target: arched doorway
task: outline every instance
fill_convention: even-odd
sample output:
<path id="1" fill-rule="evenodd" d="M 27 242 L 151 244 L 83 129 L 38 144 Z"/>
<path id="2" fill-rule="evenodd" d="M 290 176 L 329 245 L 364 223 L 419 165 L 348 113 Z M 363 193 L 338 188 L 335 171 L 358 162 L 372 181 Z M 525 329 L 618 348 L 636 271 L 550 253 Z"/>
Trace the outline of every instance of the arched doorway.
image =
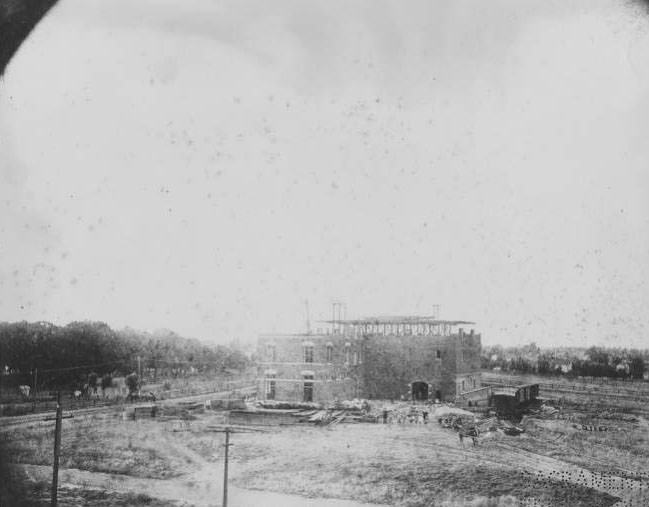
<path id="1" fill-rule="evenodd" d="M 419 381 L 411 384 L 412 399 L 415 401 L 424 401 L 428 400 L 428 383 Z"/>

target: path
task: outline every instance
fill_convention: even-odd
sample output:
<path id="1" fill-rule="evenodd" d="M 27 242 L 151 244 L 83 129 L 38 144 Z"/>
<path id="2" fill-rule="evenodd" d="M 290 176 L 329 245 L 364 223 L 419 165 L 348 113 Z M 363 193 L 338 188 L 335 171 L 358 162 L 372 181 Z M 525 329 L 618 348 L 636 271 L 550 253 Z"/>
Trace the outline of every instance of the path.
<path id="1" fill-rule="evenodd" d="M 92 472 L 73 469 L 60 469 L 59 486 L 64 487 L 105 490 L 126 493 L 145 494 L 156 498 L 186 503 L 198 507 L 215 507 L 221 505 L 222 491 L 221 487 L 222 477 L 222 468 L 213 463 L 208 477 L 207 470 L 201 471 L 201 478 L 192 474 L 184 478 L 163 480 L 157 479 L 145 479 L 122 475 Z M 386 507 L 375 504 L 366 504 L 349 500 L 329 499 L 315 499 L 294 495 L 248 490 L 230 486 L 228 490 L 228 505 L 232 507 L 257 507 L 262 505 L 268 507 Z M 36 465 L 21 465 L 31 479 L 37 481 L 51 481 L 51 467 Z"/>

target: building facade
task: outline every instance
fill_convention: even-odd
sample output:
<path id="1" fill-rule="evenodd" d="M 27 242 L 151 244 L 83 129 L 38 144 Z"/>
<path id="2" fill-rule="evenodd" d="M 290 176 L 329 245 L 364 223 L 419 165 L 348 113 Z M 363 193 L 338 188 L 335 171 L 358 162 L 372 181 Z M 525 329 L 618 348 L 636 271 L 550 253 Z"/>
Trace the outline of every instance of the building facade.
<path id="1" fill-rule="evenodd" d="M 324 332 L 276 335 L 260 335 L 258 342 L 258 394 L 261 399 L 288 401 L 322 402 L 358 398 L 378 399 L 451 400 L 461 393 L 479 388 L 481 384 L 480 369 L 481 336 L 472 330 L 465 332 L 462 326 L 474 324 L 466 321 L 448 321 L 424 317 L 377 317 L 368 319 L 327 321 L 332 326 Z"/>

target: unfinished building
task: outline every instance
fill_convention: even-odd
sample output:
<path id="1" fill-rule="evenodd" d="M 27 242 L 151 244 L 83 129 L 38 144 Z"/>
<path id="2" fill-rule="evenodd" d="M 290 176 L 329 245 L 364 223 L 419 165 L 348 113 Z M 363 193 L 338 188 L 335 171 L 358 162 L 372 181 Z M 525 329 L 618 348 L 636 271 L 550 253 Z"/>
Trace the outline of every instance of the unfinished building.
<path id="1" fill-rule="evenodd" d="M 330 326 L 325 330 L 314 333 L 286 334 L 263 334 L 258 339 L 258 397 L 268 400 L 319 402 L 358 398 L 378 399 L 451 400 L 461 393 L 479 388 L 481 384 L 480 369 L 481 337 L 471 329 L 466 333 L 464 327 L 473 322 L 442 320 L 435 317 L 410 316 L 406 317 L 376 317 L 353 320 L 337 319 L 325 322 Z"/>

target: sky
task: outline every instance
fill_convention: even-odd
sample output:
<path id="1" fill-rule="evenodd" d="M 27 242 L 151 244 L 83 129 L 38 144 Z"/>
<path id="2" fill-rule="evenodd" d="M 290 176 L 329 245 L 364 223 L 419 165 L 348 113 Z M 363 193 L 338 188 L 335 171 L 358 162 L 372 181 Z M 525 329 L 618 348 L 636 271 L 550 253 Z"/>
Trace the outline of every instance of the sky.
<path id="1" fill-rule="evenodd" d="M 649 341 L 649 19 L 639 5 L 629 1 L 443 1 L 184 0 L 61 0 L 22 46 L 0 82 L 0 320 L 47 320 L 61 325 L 74 320 L 101 320 L 117 328 L 168 329 L 212 343 L 251 341 L 262 332 L 298 332 L 306 329 L 306 300 L 313 329 L 331 315 L 331 301 L 345 301 L 348 316 L 430 314 L 438 304 L 441 318 L 474 321 L 483 343 L 647 347 Z"/>

